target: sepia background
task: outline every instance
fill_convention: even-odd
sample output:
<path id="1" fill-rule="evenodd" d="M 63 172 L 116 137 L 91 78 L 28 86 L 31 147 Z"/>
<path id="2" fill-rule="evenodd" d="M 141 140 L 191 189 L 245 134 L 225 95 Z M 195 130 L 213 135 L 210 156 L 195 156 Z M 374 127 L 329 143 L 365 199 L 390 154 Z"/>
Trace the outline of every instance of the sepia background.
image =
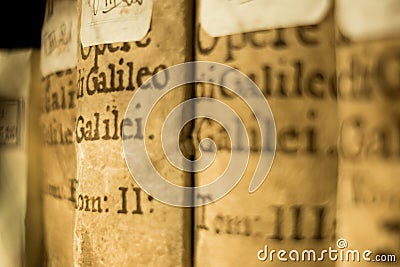
<path id="1" fill-rule="evenodd" d="M 26 0 L 4 3 L 1 19 L 0 68 L 0 267 L 85 266 L 158 266 L 185 267 L 244 266 L 313 266 L 330 267 L 399 266 L 400 254 L 400 22 L 400 0 L 368 1 L 357 0 L 315 1 L 318 5 L 331 4 L 325 11 L 303 8 L 300 0 L 295 7 L 266 0 L 274 11 L 258 20 L 263 9 L 236 13 L 220 8 L 232 3 L 241 6 L 264 1 L 188 0 L 152 0 L 150 27 L 145 19 L 137 20 L 137 32 L 112 29 L 113 21 L 89 23 L 90 4 L 97 1 Z M 171 165 L 163 153 L 161 129 L 167 116 L 179 103 L 194 97 L 210 97 L 225 103 L 237 112 L 251 138 L 249 163 L 240 182 L 224 197 L 207 205 L 196 207 L 176 207 L 163 203 L 139 187 L 126 165 L 122 149 L 125 139 L 145 140 L 153 167 L 172 183 L 188 186 L 200 186 L 214 181 L 229 165 L 230 153 L 241 153 L 241 144 L 231 144 L 229 134 L 235 134 L 236 121 L 226 130 L 215 119 L 199 118 L 186 125 L 179 138 L 182 153 L 189 159 L 197 159 L 202 154 L 210 156 L 214 151 L 201 147 L 200 141 L 208 137 L 216 143 L 216 159 L 210 168 L 197 173 L 185 172 Z M 269 138 L 269 133 L 260 133 L 254 115 L 241 98 L 212 83 L 187 85 L 165 96 L 151 113 L 149 125 L 142 125 L 141 108 L 148 103 L 146 99 L 136 105 L 139 114 L 134 118 L 123 118 L 133 93 L 151 76 L 173 65 L 196 60 L 220 63 L 237 69 L 254 81 L 266 99 L 273 114 L 276 133 L 274 160 L 265 182 L 256 192 L 250 194 L 248 189 L 263 146 L 262 137 Z M 345 252 L 351 250 L 370 251 L 374 261 L 337 259 L 331 260 L 326 256 L 323 261 L 280 262 L 270 251 L 313 250 L 318 252 L 330 248 Z M 47 21 L 67 21 L 72 14 L 85 33 L 71 29 L 72 41 L 53 55 L 44 58 L 42 32 Z M 213 199 L 213 195 L 193 194 L 197 202 Z M 213 78 L 233 84 L 241 82 L 227 76 Z M 11 125 L 16 127 L 18 135 L 6 134 Z M 72 46 L 74 56 L 61 57 Z M 115 1 L 98 1 L 99 5 L 112 5 Z M 133 40 L 144 29 L 144 37 Z M 121 9 L 120 15 L 128 14 L 128 9 Z M 134 5 L 135 1 L 120 1 Z M 242 23 L 230 23 L 239 18 Z M 255 112 L 262 108 L 253 105 Z"/>

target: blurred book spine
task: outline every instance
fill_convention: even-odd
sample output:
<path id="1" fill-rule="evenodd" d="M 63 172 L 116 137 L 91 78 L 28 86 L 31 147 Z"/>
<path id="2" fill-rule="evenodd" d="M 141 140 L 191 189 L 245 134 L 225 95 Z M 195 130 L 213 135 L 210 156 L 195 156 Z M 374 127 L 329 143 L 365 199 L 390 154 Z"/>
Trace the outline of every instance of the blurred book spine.
<path id="1" fill-rule="evenodd" d="M 40 76 L 39 67 L 40 61 L 39 50 L 34 48 L 0 49 L 0 80 L 2 85 L 0 89 L 0 215 L 0 230 L 1 234 L 0 245 L 0 257 L 1 265 L 5 267 L 26 266 L 39 266 L 41 262 L 42 250 L 42 240 L 41 199 L 39 182 L 40 176 L 40 160 L 37 156 L 39 152 L 39 147 L 41 135 L 36 118 L 40 112 L 39 90 Z"/>
<path id="2" fill-rule="evenodd" d="M 360 261 L 355 263 L 351 258 L 337 263 L 337 266 L 381 266 L 384 262 L 385 266 L 399 266 L 393 260 L 399 257 L 400 201 L 399 176 L 400 172 L 399 157 L 399 148 L 400 82 L 399 78 L 400 62 L 400 2 L 386 0 L 384 1 L 336 1 L 337 72 L 338 103 L 339 113 L 339 137 L 338 141 L 339 161 L 337 224 L 337 236 L 346 240 L 347 245 L 346 250 L 358 250 Z M 366 249 L 371 252 L 365 260 L 363 253 Z"/>
<path id="3" fill-rule="evenodd" d="M 46 11 L 41 33 L 41 62 L 40 69 L 43 77 L 40 90 L 41 100 L 41 114 L 39 118 L 43 137 L 43 142 L 41 146 L 42 168 L 43 177 L 41 182 L 43 195 L 43 207 L 45 251 L 46 257 L 45 262 L 46 266 L 73 266 L 73 248 L 75 215 L 73 186 L 76 180 L 76 169 L 77 162 L 75 146 L 76 96 L 77 73 L 76 69 L 77 59 L 77 2 L 70 0 L 47 0 Z"/>
<path id="4" fill-rule="evenodd" d="M 204 1 L 197 1 L 198 8 L 195 44 L 195 60 L 223 63 L 238 69 L 252 79 L 256 83 L 268 102 L 273 114 L 276 127 L 276 152 L 270 173 L 260 188 L 250 195 L 248 189 L 257 161 L 261 147 L 257 134 L 258 129 L 254 119 L 245 109 L 239 98 L 212 84 L 196 86 L 196 95 L 213 97 L 226 103 L 241 115 L 250 135 L 250 162 L 243 178 L 233 190 L 216 202 L 196 209 L 195 242 L 195 266 L 258 266 L 263 263 L 269 266 L 281 266 L 285 264 L 277 259 L 270 251 L 287 250 L 283 258 L 299 266 L 335 266 L 327 259 L 323 261 L 302 261 L 301 250 L 314 249 L 318 252 L 331 246 L 334 240 L 336 201 L 337 157 L 336 149 L 337 125 L 337 109 L 335 83 L 335 58 L 333 10 L 331 1 L 320 1 L 317 6 L 309 1 L 288 1 L 284 3 L 261 1 Z M 211 168 L 195 175 L 197 185 L 205 184 L 219 176 L 229 164 L 229 150 L 239 148 L 240 144 L 226 145 L 230 140 L 217 123 L 204 119 L 197 122 L 195 129 L 197 141 L 207 137 L 213 139 L 219 147 L 216 160 Z M 229 75 L 217 78 L 229 84 Z M 297 250 L 300 254 L 289 257 L 290 250 Z M 265 132 L 264 141 L 271 137 Z M 243 88 L 244 94 L 252 94 Z"/>

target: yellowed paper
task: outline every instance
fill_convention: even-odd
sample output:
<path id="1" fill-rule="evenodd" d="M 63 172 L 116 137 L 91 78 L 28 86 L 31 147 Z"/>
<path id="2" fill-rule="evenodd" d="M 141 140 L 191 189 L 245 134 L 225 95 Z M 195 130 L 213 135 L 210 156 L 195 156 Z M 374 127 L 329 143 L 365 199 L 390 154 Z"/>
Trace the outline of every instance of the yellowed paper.
<path id="1" fill-rule="evenodd" d="M 77 13 L 76 0 L 55 0 L 53 1 L 49 1 L 46 7 L 46 16 L 42 27 L 41 46 L 41 71 L 43 76 L 46 76 L 57 71 L 62 71 L 69 68 L 75 68 L 77 60 L 77 33 Z"/>
<path id="2" fill-rule="evenodd" d="M 214 37 L 268 29 L 288 27 L 310 25 L 319 23 L 326 15 L 332 4 L 331 0 L 255 0 L 202 0 L 200 7 L 200 20 L 205 32 Z"/>
<path id="3" fill-rule="evenodd" d="M 81 41 L 84 47 L 100 44 L 119 42 L 138 41 L 144 38 L 144 36 L 149 32 L 152 15 L 153 0 L 134 0 L 126 1 L 122 0 L 108 1 L 92 0 L 83 0 L 81 6 L 81 25 L 80 29 Z"/>
<path id="4" fill-rule="evenodd" d="M 400 2 L 396 0 L 383 0 L 379 1 L 371 0 L 356 0 L 352 1 L 342 0 L 338 0 L 336 4 L 336 10 L 337 24 L 341 32 L 354 41 L 371 40 L 379 38 L 384 38 L 398 36 L 400 33 Z"/>

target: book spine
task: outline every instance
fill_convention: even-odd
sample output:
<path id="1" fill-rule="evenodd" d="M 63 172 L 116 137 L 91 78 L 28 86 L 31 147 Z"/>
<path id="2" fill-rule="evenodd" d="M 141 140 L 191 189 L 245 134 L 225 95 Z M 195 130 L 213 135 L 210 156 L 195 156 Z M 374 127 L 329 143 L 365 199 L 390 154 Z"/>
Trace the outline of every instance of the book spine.
<path id="1" fill-rule="evenodd" d="M 276 125 L 276 136 L 260 131 L 254 117 L 250 115 L 242 101 L 227 90 L 212 84 L 196 86 L 196 96 L 211 97 L 221 100 L 239 113 L 250 137 L 250 156 L 246 171 L 237 186 L 222 198 L 210 204 L 196 208 L 195 251 L 195 266 L 258 266 L 263 263 L 269 266 L 282 266 L 285 259 L 299 266 L 334 266 L 334 262 L 322 258 L 320 252 L 333 245 L 335 230 L 337 163 L 336 143 L 337 129 L 337 107 L 336 103 L 334 29 L 333 12 L 331 8 L 325 17 L 315 24 L 273 28 L 212 37 L 205 30 L 201 20 L 197 20 L 195 44 L 195 60 L 221 63 L 236 68 L 254 81 L 266 99 L 272 112 L 274 120 L 261 120 L 262 124 Z M 195 179 L 198 186 L 212 181 L 222 173 L 229 164 L 230 153 L 236 153 L 245 143 L 230 143 L 227 133 L 215 121 L 205 119 L 196 121 L 195 133 L 198 142 L 207 137 L 214 140 L 218 148 L 216 159 L 211 168 L 196 174 Z M 249 189 L 261 150 L 268 150 L 268 141 L 275 139 L 276 145 L 275 159 L 265 181 L 258 190 L 250 194 Z M 234 76 L 222 75 L 215 79 L 230 85 L 235 85 Z M 302 260 L 302 250 L 313 250 L 317 253 L 308 260 Z M 251 99 L 252 92 L 245 87 L 241 91 L 244 96 Z M 280 261 L 273 253 L 281 250 L 287 251 Z M 236 121 L 232 121 L 230 126 L 233 133 L 238 126 Z M 207 1 L 197 1 L 198 6 Z M 288 255 L 291 250 L 299 252 Z M 264 142 L 261 146 L 260 133 Z M 196 16 L 206 18 L 207 14 Z M 254 111 L 261 107 L 253 106 Z M 270 9 L 277 8 L 271 4 Z M 248 28 L 237 21 L 244 28 Z"/>
<path id="2" fill-rule="evenodd" d="M 48 266 L 73 266 L 73 253 L 72 255 L 74 222 L 75 218 L 74 197 L 71 187 L 76 179 L 76 168 L 77 160 L 76 156 L 74 132 L 75 124 L 76 100 L 76 69 L 68 69 L 56 73 L 50 74 L 43 78 L 41 93 L 42 113 L 40 119 L 44 138 L 44 142 L 41 149 L 43 168 L 43 179 L 42 183 L 43 199 L 44 226 L 47 261 Z"/>
<path id="3" fill-rule="evenodd" d="M 191 42 L 192 9 L 190 1 L 182 0 L 122 1 L 118 7 L 103 6 L 103 1 L 87 9 L 93 2 L 85 0 L 78 3 L 80 30 L 77 78 L 78 83 L 77 98 L 76 142 L 77 156 L 77 178 L 72 187 L 76 212 L 74 249 L 75 265 L 82 266 L 189 266 L 191 258 L 191 210 L 165 204 L 148 195 L 134 179 L 139 172 L 128 169 L 122 143 L 130 141 L 146 142 L 149 156 L 155 167 L 163 176 L 180 185 L 188 185 L 190 176 L 167 163 L 162 150 L 160 132 L 166 116 L 173 107 L 189 97 L 187 90 L 179 90 L 166 95 L 154 109 L 150 115 L 147 125 L 142 110 L 146 109 L 154 89 L 148 89 L 146 98 L 139 101 L 135 107 L 137 111 L 131 117 L 124 117 L 132 98 L 146 80 L 169 67 L 190 60 L 192 55 Z M 130 19 L 143 23 L 148 20 L 149 13 L 151 17 L 151 25 L 144 37 L 136 39 L 138 33 L 130 31 L 142 28 L 142 24 L 135 25 Z M 142 171 L 148 158 L 141 157 L 143 151 L 127 150 L 134 155 L 134 162 L 143 162 Z M 157 81 L 163 87 L 170 77 L 164 73 Z M 129 32 L 130 40 L 124 40 L 118 34 L 124 31 Z M 119 19 L 125 15 L 129 17 L 125 22 Z M 121 27 L 113 30 L 107 27 Z M 137 13 L 130 13 L 133 9 Z"/>
<path id="4" fill-rule="evenodd" d="M 36 259 L 31 255 L 32 243 L 36 243 L 35 251 L 40 255 L 41 234 L 40 215 L 40 204 L 38 199 L 37 186 L 30 188 L 28 187 L 38 181 L 38 171 L 35 165 L 41 163 L 35 156 L 35 143 L 40 142 L 33 115 L 38 113 L 37 103 L 38 90 L 37 85 L 41 78 L 34 75 L 33 69 L 38 67 L 37 49 L 25 48 L 23 49 L 0 49 L 0 80 L 2 84 L 0 91 L 0 210 L 0 231 L 2 235 L 0 243 L 0 252 L 1 264 L 6 267 L 21 266 L 30 266 L 26 259 L 31 259 L 33 263 L 37 263 Z M 30 231 L 35 231 L 34 235 Z"/>
<path id="5" fill-rule="evenodd" d="M 43 139 L 41 147 L 42 169 L 42 179 L 41 183 L 43 200 L 43 219 L 45 250 L 46 255 L 45 262 L 46 266 L 73 266 L 73 244 L 75 215 L 73 185 L 76 180 L 77 162 L 75 143 L 75 130 L 77 99 L 76 94 L 77 66 L 77 2 L 69 0 L 47 0 L 45 14 L 41 32 L 41 44 L 40 55 L 41 59 L 40 70 L 42 75 L 41 90 L 41 113 L 39 118 Z"/>
<path id="6" fill-rule="evenodd" d="M 344 260 L 338 261 L 337 266 L 382 266 L 397 266 L 400 246 L 398 237 L 400 217 L 399 195 L 399 145 L 400 85 L 399 80 L 400 56 L 400 23 L 392 23 L 399 18 L 399 6 L 397 2 L 391 1 L 354 3 L 338 1 L 336 33 L 337 39 L 337 75 L 339 126 L 338 140 L 339 164 L 337 223 L 337 236 L 345 240 L 346 247 L 341 250 L 347 253 L 351 250 L 355 251 L 357 255 L 349 257 L 346 253 Z"/>

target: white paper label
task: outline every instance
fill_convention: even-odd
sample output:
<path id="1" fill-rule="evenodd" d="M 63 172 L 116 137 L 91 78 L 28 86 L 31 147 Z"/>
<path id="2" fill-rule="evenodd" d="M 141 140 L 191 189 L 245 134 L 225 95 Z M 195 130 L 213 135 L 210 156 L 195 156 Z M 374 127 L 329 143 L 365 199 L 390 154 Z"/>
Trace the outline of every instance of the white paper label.
<path id="1" fill-rule="evenodd" d="M 20 120 L 21 113 L 20 106 L 20 100 L 0 100 L 0 146 L 7 145 L 18 145 L 20 142 L 21 118 Z"/>
<path id="2" fill-rule="evenodd" d="M 76 1 L 66 0 L 59 0 L 55 1 L 50 1 L 46 8 L 46 17 L 42 29 L 42 36 L 41 40 L 42 44 L 41 51 L 41 71 L 43 76 L 46 76 L 51 73 L 75 67 L 77 63 L 77 10 Z"/>
<path id="3" fill-rule="evenodd" d="M 342 33 L 347 37 L 353 40 L 357 41 L 395 36 L 400 36 L 400 0 L 337 0 L 336 8 L 337 8 L 336 14 L 338 26 Z"/>
<path id="4" fill-rule="evenodd" d="M 109 43 L 134 41 L 138 41 L 144 38 L 150 28 L 152 12 L 153 0 L 110 0 L 106 1 L 96 0 L 82 0 L 81 33 L 81 42 L 84 47 L 100 44 Z"/>
<path id="5" fill-rule="evenodd" d="M 215 37 L 253 31 L 284 27 L 302 26 L 316 24 L 324 18 L 332 5 L 332 0 L 202 0 L 200 10 L 200 22 L 205 31 L 211 36 Z"/>

